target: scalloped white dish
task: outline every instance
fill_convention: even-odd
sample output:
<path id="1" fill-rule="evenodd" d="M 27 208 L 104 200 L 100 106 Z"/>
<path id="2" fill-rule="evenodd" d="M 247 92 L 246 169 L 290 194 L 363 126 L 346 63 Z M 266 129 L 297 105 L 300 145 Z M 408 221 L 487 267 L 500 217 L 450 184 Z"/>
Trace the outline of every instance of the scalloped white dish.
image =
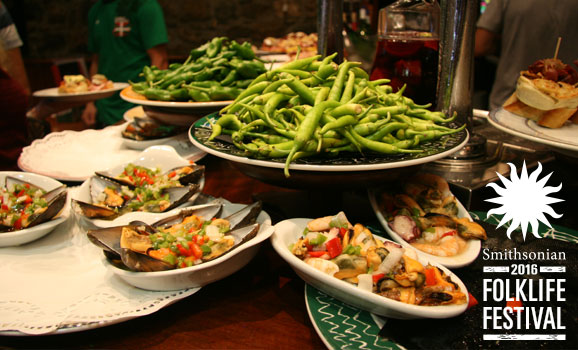
<path id="1" fill-rule="evenodd" d="M 458 305 L 426 306 L 412 305 L 384 297 L 374 293 L 362 290 L 351 284 L 324 273 L 309 265 L 291 253 L 289 246 L 294 243 L 302 236 L 303 230 L 311 219 L 303 218 L 296 218 L 282 221 L 274 226 L 275 231 L 271 237 L 271 243 L 276 251 L 295 271 L 305 282 L 334 297 L 356 307 L 382 316 L 400 319 L 433 318 L 448 318 L 456 316 L 464 312 L 467 307 L 467 303 Z M 419 263 L 425 264 L 430 263 L 440 268 L 457 283 L 463 293 L 468 296 L 467 289 L 461 280 L 445 267 L 417 252 Z"/>
<path id="2" fill-rule="evenodd" d="M 481 241 L 477 239 L 469 239 L 464 250 L 458 255 L 451 257 L 442 257 L 426 253 L 415 248 L 390 228 L 387 221 L 379 208 L 379 204 L 374 190 L 368 190 L 368 194 L 371 205 L 381 225 L 394 241 L 402 245 L 403 247 L 413 249 L 415 250 L 428 259 L 436 261 L 449 268 L 458 268 L 469 265 L 476 260 L 481 250 Z M 456 199 L 458 210 L 458 218 L 467 217 L 471 222 L 472 219 L 465 207 Z"/>
<path id="3" fill-rule="evenodd" d="M 136 157 L 128 161 L 116 165 L 107 169 L 99 169 L 99 171 L 105 171 L 114 174 L 120 174 L 128 163 L 131 163 L 149 168 L 159 168 L 162 173 L 180 166 L 190 165 L 190 161 L 183 158 L 170 146 L 153 146 L 146 149 Z M 123 217 L 132 213 L 124 214 L 113 220 L 90 219 L 79 213 L 76 213 L 82 224 L 89 228 L 101 228 L 122 225 L 124 221 Z M 91 202 L 90 187 L 91 176 L 81 184 L 80 189 L 73 194 L 72 199 L 89 203 Z M 204 188 L 205 180 L 204 175 L 199 182 L 200 188 L 199 190 L 185 205 L 189 204 L 194 201 Z M 154 213 L 143 213 L 154 215 Z"/>
<path id="4" fill-rule="evenodd" d="M 65 131 L 51 133 L 41 139 L 33 141 L 31 145 L 24 147 L 18 161 L 19 168 L 25 171 L 48 176 L 63 181 L 74 181 L 81 182 L 93 175 L 95 171 L 106 169 L 129 161 L 136 158 L 142 150 L 129 149 L 125 144 L 120 132 L 126 128 L 126 124 L 107 127 L 100 130 L 90 129 L 79 131 Z M 184 143 L 180 140 L 171 144 L 181 157 L 195 161 L 204 157 L 206 153 L 195 147 L 189 142 Z"/>
<path id="5" fill-rule="evenodd" d="M 20 230 L 0 233 L 0 247 L 5 247 L 21 245 L 34 241 L 50 233 L 65 221 L 68 217 L 69 204 L 65 204 L 60 213 L 50 220 L 32 227 Z M 11 171 L 4 171 L 0 173 L 0 184 L 4 185 L 6 176 L 14 177 L 32 184 L 47 191 L 52 190 L 63 185 L 61 182 L 45 176 L 31 173 Z"/>
<path id="6" fill-rule="evenodd" d="M 113 88 L 104 90 L 95 91 L 91 91 L 71 93 L 67 93 L 59 92 L 57 87 L 40 90 L 33 93 L 33 96 L 39 98 L 48 98 L 53 99 L 64 102 L 68 101 L 71 102 L 85 101 L 87 102 L 112 96 L 115 93 L 125 88 L 130 85 L 128 83 L 114 82 Z"/>
<path id="7" fill-rule="evenodd" d="M 133 286 L 143 289 L 157 291 L 166 291 L 201 287 L 231 275 L 246 265 L 256 254 L 262 242 L 270 237 L 274 230 L 270 216 L 262 210 L 256 220 L 260 225 L 258 233 L 255 237 L 216 259 L 194 266 L 172 270 L 152 272 L 138 272 L 126 270 L 115 266 L 104 258 L 103 262 L 110 271 Z M 135 213 L 131 219 L 138 220 L 151 224 L 161 219 L 177 213 L 181 210 L 173 210 L 172 212 L 153 215 L 141 215 L 146 213 Z M 242 209 L 245 205 L 225 201 L 221 216 L 224 217 Z"/>

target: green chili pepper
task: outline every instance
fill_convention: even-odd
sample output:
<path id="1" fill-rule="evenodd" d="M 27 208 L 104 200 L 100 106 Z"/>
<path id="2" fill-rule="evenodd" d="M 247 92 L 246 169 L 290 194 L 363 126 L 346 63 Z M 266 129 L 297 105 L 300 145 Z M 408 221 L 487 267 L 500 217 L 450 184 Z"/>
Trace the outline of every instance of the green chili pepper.
<path id="1" fill-rule="evenodd" d="M 230 48 L 236 52 L 238 56 L 249 61 L 257 57 L 251 47 L 250 43 L 246 42 L 242 44 L 237 43 L 235 40 L 231 40 Z"/>
<path id="2" fill-rule="evenodd" d="M 223 42 L 226 39 L 223 37 L 216 37 L 211 40 L 206 50 L 206 53 L 207 57 L 212 58 L 216 56 L 221 50 Z"/>
<path id="3" fill-rule="evenodd" d="M 143 93 L 146 98 L 152 100 L 171 101 L 172 97 L 169 91 L 161 89 L 155 88 L 147 88 Z"/>
<path id="4" fill-rule="evenodd" d="M 423 150 L 419 150 L 401 149 L 387 143 L 376 141 L 363 137 L 358 134 L 353 130 L 351 130 L 351 133 L 356 140 L 364 147 L 370 150 L 381 153 L 388 154 L 416 153 L 424 152 Z"/>
<path id="5" fill-rule="evenodd" d="M 207 102 L 211 101 L 211 100 L 209 96 L 206 92 L 198 90 L 193 88 L 189 88 L 188 91 L 190 98 L 196 102 Z"/>
<path id="6" fill-rule="evenodd" d="M 230 85 L 235 81 L 237 74 L 235 70 L 231 70 L 224 79 L 220 81 L 220 83 L 222 86 L 226 86 Z"/>
<path id="7" fill-rule="evenodd" d="M 180 89 L 175 89 L 169 92 L 172 99 L 180 101 L 185 101 L 190 99 L 190 95 L 189 94 L 188 89 L 184 88 L 178 88 Z"/>

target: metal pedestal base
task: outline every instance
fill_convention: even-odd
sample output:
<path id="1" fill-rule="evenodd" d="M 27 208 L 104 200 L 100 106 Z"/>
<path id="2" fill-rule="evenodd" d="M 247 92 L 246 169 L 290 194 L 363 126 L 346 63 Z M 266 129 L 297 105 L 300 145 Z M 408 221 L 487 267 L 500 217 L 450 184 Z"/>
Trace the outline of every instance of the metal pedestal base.
<path id="1" fill-rule="evenodd" d="M 497 173 L 509 178 L 510 170 L 508 163 L 513 163 L 520 172 L 525 161 L 528 172 L 536 167 L 538 162 L 545 164 L 555 159 L 554 155 L 545 146 L 504 133 L 494 128 L 488 124 L 484 123 L 474 128 L 475 136 L 473 150 L 480 154 L 480 141 L 485 139 L 481 154 L 474 157 L 471 156 L 471 149 L 461 151 L 451 156 L 425 165 L 423 170 L 442 176 L 449 182 L 453 192 L 467 209 L 476 210 L 487 210 L 491 206 L 484 200 L 495 197 L 495 190 L 485 187 L 489 183 L 499 180 Z"/>

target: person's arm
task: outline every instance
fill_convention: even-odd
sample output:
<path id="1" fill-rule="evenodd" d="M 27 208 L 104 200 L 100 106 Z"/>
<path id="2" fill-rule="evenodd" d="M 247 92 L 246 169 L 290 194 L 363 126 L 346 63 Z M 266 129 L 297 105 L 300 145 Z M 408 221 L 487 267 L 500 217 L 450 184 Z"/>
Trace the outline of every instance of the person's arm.
<path id="1" fill-rule="evenodd" d="M 94 102 L 88 102 L 81 116 L 82 121 L 88 126 L 94 126 L 96 123 L 96 119 L 97 109 Z M 89 78 L 98 73 L 98 66 L 99 58 L 97 54 L 93 54 L 91 59 L 91 63 L 89 69 Z"/>
<path id="2" fill-rule="evenodd" d="M 474 53 L 475 57 L 484 56 L 494 52 L 496 47 L 496 42 L 497 34 L 486 29 L 482 28 L 477 28 L 475 35 L 475 44 Z"/>
<path id="3" fill-rule="evenodd" d="M 151 48 L 147 50 L 147 54 L 148 54 L 151 61 L 151 65 L 156 67 L 160 69 L 168 69 L 168 63 L 167 44 L 161 44 Z"/>
<path id="4" fill-rule="evenodd" d="M 20 84 L 25 91 L 27 95 L 30 95 L 30 87 L 22 57 L 21 52 L 19 47 L 14 47 L 16 48 L 9 49 L 5 51 L 8 63 L 6 69 L 7 72 L 10 76 L 12 78 Z"/>

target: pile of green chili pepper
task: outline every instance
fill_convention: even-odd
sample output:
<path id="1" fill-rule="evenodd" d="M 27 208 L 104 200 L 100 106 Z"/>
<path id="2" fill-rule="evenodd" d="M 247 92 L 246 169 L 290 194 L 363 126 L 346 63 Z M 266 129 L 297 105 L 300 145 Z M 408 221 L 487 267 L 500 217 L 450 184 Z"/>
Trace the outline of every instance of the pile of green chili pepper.
<path id="1" fill-rule="evenodd" d="M 441 112 L 427 110 L 432 104 L 419 105 L 403 94 L 403 88 L 394 94 L 387 79 L 370 81 L 368 75 L 357 62 L 346 61 L 339 65 L 334 62 L 335 54 L 322 59 L 318 56 L 295 60 L 258 76 L 232 103 L 220 111 L 220 116 L 212 126 L 211 140 L 223 133 L 231 135 L 235 146 L 246 151 L 248 156 L 258 158 L 286 158 L 284 173 L 288 178 L 290 163 L 298 158 L 323 155 L 335 155 L 341 152 L 375 152 L 385 154 L 423 153 L 418 145 L 462 130 L 466 127 L 453 128 L 445 124 L 454 120 L 456 116 L 448 117 Z"/>
<path id="2" fill-rule="evenodd" d="M 164 70 L 159 69 L 154 66 L 145 66 L 141 74 L 145 81 L 135 83 L 131 83 L 133 91 L 144 95 L 147 99 L 165 101 L 188 101 L 201 102 L 233 100 L 258 76 L 266 71 L 264 64 L 256 57 L 249 42 L 238 43 L 225 37 L 216 37 L 210 41 L 192 50 L 184 63 L 174 63 Z"/>

